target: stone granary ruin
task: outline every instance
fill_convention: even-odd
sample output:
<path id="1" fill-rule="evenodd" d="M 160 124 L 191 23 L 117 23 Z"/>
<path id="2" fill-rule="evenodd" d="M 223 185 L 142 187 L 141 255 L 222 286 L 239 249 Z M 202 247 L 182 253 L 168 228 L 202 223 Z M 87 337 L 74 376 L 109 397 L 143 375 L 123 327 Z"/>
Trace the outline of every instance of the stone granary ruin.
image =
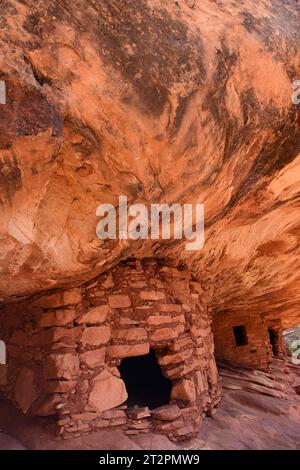
<path id="1" fill-rule="evenodd" d="M 211 328 L 211 317 L 208 312 L 205 296 L 200 284 L 193 281 L 188 271 L 159 265 L 151 258 L 143 262 L 133 261 L 125 263 L 114 269 L 106 276 L 102 276 L 83 286 L 47 295 L 37 295 L 24 302 L 5 306 L 0 315 L 2 335 L 8 345 L 9 367 L 2 377 L 2 390 L 26 413 L 42 416 L 57 414 L 62 435 L 66 437 L 71 434 L 111 426 L 123 426 L 128 434 L 148 431 L 151 425 L 174 439 L 194 435 L 204 415 L 212 413 L 220 398 L 220 387 L 214 355 L 214 346 Z M 131 404 L 142 405 L 136 409 L 122 406 L 128 400 Z M 142 406 L 155 405 L 168 405 L 172 406 L 157 406 L 150 412 Z M 140 364 L 129 358 L 140 357 Z M 20 308 L 23 314 L 19 317 Z"/>
<path id="2" fill-rule="evenodd" d="M 148 433 L 151 428 L 177 442 L 195 436 L 205 416 L 214 416 L 222 394 L 216 361 L 268 371 L 275 356 L 284 358 L 283 331 L 300 323 L 300 107 L 292 102 L 292 83 L 300 77 L 300 6 L 296 1 L 156 0 L 62 0 L 58 1 L 6 0 L 0 20 L 0 81 L 5 84 L 6 95 L 0 106 L 0 340 L 5 342 L 8 361 L 0 366 L 0 391 L 26 415 L 55 417 L 60 436 L 66 439 L 104 428 L 122 429 L 128 435 Z M 131 204 L 205 204 L 205 245 L 200 251 L 185 251 L 185 240 L 118 239 L 98 240 L 96 210 L 100 203 L 117 206 L 120 195 L 125 195 Z"/>

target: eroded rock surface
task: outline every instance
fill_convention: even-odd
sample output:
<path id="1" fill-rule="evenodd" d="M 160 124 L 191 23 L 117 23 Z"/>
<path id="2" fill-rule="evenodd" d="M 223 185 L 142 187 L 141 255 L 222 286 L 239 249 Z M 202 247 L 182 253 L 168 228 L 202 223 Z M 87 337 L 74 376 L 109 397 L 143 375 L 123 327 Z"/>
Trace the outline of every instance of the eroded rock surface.
<path id="1" fill-rule="evenodd" d="M 144 0 L 62 1 L 42 2 L 5 0 L 1 17 L 0 44 L 1 48 L 0 71 L 7 88 L 7 105 L 0 105 L 0 185 L 1 191 L 0 254 L 0 297 L 6 299 L 56 287 L 79 283 L 102 272 L 122 258 L 151 256 L 169 258 L 187 263 L 208 291 L 211 305 L 216 312 L 240 310 L 282 313 L 286 326 L 294 324 L 299 317 L 299 229 L 299 192 L 300 158 L 299 107 L 291 104 L 291 82 L 300 77 L 300 5 L 292 0 L 277 0 L 233 2 L 206 0 L 198 1 Z M 119 195 L 128 195 L 128 203 L 187 202 L 204 202 L 206 213 L 206 244 L 201 252 L 186 252 L 182 244 L 173 242 L 99 241 L 96 236 L 96 208 L 101 203 L 117 204 Z"/>

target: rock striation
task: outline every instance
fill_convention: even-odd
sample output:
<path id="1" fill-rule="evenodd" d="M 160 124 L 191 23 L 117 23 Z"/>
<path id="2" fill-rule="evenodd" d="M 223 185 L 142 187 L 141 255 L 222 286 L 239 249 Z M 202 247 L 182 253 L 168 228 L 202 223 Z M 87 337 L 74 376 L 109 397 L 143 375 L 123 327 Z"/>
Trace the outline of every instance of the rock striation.
<path id="1" fill-rule="evenodd" d="M 171 437 L 180 439 L 192 435 L 203 413 L 211 413 L 219 398 L 219 381 L 215 363 L 211 321 L 218 358 L 262 369 L 268 369 L 274 355 L 284 354 L 280 338 L 283 330 L 300 322 L 300 244 L 299 205 L 300 183 L 300 106 L 292 103 L 292 83 L 300 77 L 300 5 L 293 0 L 275 0 L 234 2 L 209 0 L 99 0 L 55 0 L 48 2 L 5 0 L 0 21 L 0 79 L 7 91 L 0 105 L 0 338 L 7 340 L 10 367 L 0 366 L 1 383 L 5 391 L 24 411 L 42 415 L 58 413 L 63 436 L 106 425 L 127 426 L 127 432 L 146 431 L 155 424 Z M 96 209 L 101 204 L 117 204 L 121 194 L 131 203 L 205 204 L 205 245 L 201 251 L 186 251 L 183 240 L 98 240 Z M 176 419 L 158 424 L 159 418 L 145 417 L 146 423 L 135 423 L 121 408 L 127 394 L 116 369 L 123 358 L 146 355 L 154 347 L 163 373 L 172 381 L 171 401 L 182 410 Z M 114 390 L 105 403 L 98 402 L 108 389 Z M 104 418 L 112 407 L 116 415 Z M 161 412 L 171 417 L 173 408 Z"/>
<path id="2" fill-rule="evenodd" d="M 1 149 L 1 218 L 0 235 L 1 251 L 0 296 L 5 299 L 81 282 L 104 271 L 119 260 L 132 255 L 142 258 L 150 253 L 158 257 L 172 257 L 186 262 L 203 282 L 215 311 L 276 312 L 283 315 L 286 326 L 297 321 L 299 308 L 299 245 L 298 202 L 300 162 L 299 106 L 292 105 L 290 84 L 299 77 L 299 5 L 293 1 L 239 2 L 189 1 L 130 0 L 86 3 L 82 0 L 42 3 L 6 0 L 1 20 L 1 49 L 0 70 L 7 87 L 7 105 L 0 105 Z M 97 205 L 104 202 L 116 204 L 119 194 L 126 195 L 130 202 L 206 203 L 206 243 L 201 253 L 186 252 L 180 244 L 169 242 L 157 243 L 119 240 L 100 242 L 95 235 Z"/>

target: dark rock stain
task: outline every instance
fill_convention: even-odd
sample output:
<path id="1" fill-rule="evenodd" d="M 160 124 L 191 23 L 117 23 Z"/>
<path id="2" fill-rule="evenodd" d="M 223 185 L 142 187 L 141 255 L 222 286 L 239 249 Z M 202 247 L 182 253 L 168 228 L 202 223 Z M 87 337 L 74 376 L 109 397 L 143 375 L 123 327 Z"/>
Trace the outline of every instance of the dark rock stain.
<path id="1" fill-rule="evenodd" d="M 82 142 L 74 144 L 72 144 L 74 151 L 79 152 L 85 157 L 88 158 L 92 153 L 101 149 L 101 143 L 98 137 L 92 128 L 88 126 L 79 119 L 72 117 L 68 116 L 64 122 L 64 128 L 67 129 L 69 128 L 75 135 L 80 134 L 83 138 Z"/>
<path id="2" fill-rule="evenodd" d="M 230 52 L 224 40 L 221 41 L 222 46 L 221 50 L 216 50 L 216 55 L 217 63 L 212 85 L 203 102 L 202 109 L 209 112 L 211 116 L 211 121 L 217 123 L 221 132 L 225 139 L 225 146 L 223 158 L 225 162 L 231 155 L 235 147 L 237 147 L 240 139 L 241 139 L 240 130 L 237 124 L 236 118 L 232 116 L 227 107 L 226 99 L 227 93 L 226 89 L 228 81 L 232 74 L 232 72 L 238 61 L 238 56 L 237 52 Z"/>
<path id="3" fill-rule="evenodd" d="M 255 22 L 256 22 L 254 17 L 251 13 L 244 11 L 242 13 L 243 21 L 243 25 L 249 33 L 253 33 L 251 32 L 255 31 Z"/>
<path id="4" fill-rule="evenodd" d="M 70 6 L 70 1 L 62 0 L 47 5 L 47 17 L 55 16 L 58 20 L 66 20 L 72 24 L 80 31 L 89 31 L 104 62 L 118 71 L 124 79 L 132 84 L 135 92 L 133 96 L 128 95 L 124 97 L 125 101 L 140 105 L 144 112 L 156 115 L 160 114 L 168 100 L 168 92 L 174 83 L 179 82 L 194 89 L 201 85 L 205 77 L 205 69 L 203 63 L 203 48 L 200 37 L 192 37 L 188 32 L 188 27 L 182 22 L 175 20 L 163 9 L 156 8 L 151 9 L 146 0 L 104 0 L 85 2 L 83 7 L 83 0 L 74 0 Z M 139 103 L 134 103 L 136 95 Z M 79 15 L 83 10 L 85 15 Z"/>
<path id="5" fill-rule="evenodd" d="M 24 62 L 28 64 L 35 79 L 38 84 L 42 87 L 46 84 L 52 85 L 52 80 L 46 77 L 38 71 L 29 58 L 25 55 L 24 56 Z"/>
<path id="6" fill-rule="evenodd" d="M 212 85 L 204 100 L 202 107 L 204 111 L 209 111 L 213 119 L 222 127 L 230 117 L 226 104 L 226 87 L 233 70 L 237 63 L 238 59 L 238 55 L 235 51 L 231 53 L 223 38 L 221 41 L 222 49 L 216 49 L 216 57 L 217 63 Z"/>
<path id="7" fill-rule="evenodd" d="M 17 10 L 13 4 L 8 0 L 0 0 L 0 9 L 1 13 L 0 18 L 0 27 L 3 28 L 6 26 L 7 26 L 7 18 L 9 18 L 17 14 Z"/>
<path id="8" fill-rule="evenodd" d="M 241 183 L 224 209 L 216 216 L 211 220 L 207 222 L 207 226 L 211 225 L 223 218 L 235 207 L 240 203 L 241 199 L 249 194 L 260 181 L 272 176 L 293 161 L 300 154 L 300 114 L 298 109 L 292 109 L 289 114 L 286 121 L 278 121 L 272 126 L 273 130 L 269 143 L 268 141 L 263 150 L 259 153 L 245 179 Z M 274 203 L 270 211 L 276 208 L 281 202 Z M 261 185 L 265 184 L 264 180 Z"/>
<path id="9" fill-rule="evenodd" d="M 262 43 L 268 51 L 274 53 L 274 58 L 280 61 L 284 61 L 288 65 L 287 55 L 293 48 L 295 54 L 299 45 L 300 33 L 299 23 L 300 9 L 300 4 L 294 0 L 271 0 L 267 15 L 268 16 L 255 17 L 248 11 L 243 10 L 241 13 L 242 24 L 249 33 L 254 33 L 258 35 Z M 288 41 L 288 50 L 286 47 L 282 47 L 284 41 Z M 274 27 L 274 22 L 276 22 L 276 31 Z"/>
<path id="10" fill-rule="evenodd" d="M 128 80 L 132 83 L 144 105 L 145 112 L 156 114 L 161 113 L 168 99 L 168 91 L 175 82 L 192 83 L 194 87 L 200 86 L 205 76 L 205 70 L 202 60 L 203 50 L 200 38 L 188 38 L 187 27 L 183 22 L 175 21 L 164 10 L 150 9 L 146 1 L 123 0 L 121 5 L 118 0 L 106 0 L 95 3 L 91 2 L 99 13 L 97 32 L 100 49 L 103 55 L 103 59 L 118 70 Z"/>
<path id="11" fill-rule="evenodd" d="M 14 110 L 16 118 L 16 132 L 17 136 L 32 135 L 45 131 L 53 126 L 53 121 L 52 106 L 42 97 L 34 93 L 30 93 L 22 97 L 20 101 L 16 105 Z"/>
<path id="12" fill-rule="evenodd" d="M 13 154 L 12 158 L 9 154 L 3 156 L 0 160 L 0 204 L 2 205 L 11 204 L 13 197 L 16 192 L 22 188 L 22 178 L 21 171 L 18 165 L 17 159 Z"/>
<path id="13" fill-rule="evenodd" d="M 270 176 L 279 171 L 294 160 L 300 152 L 300 114 L 298 109 L 292 109 L 286 121 L 277 122 L 273 127 L 276 138 L 275 142 L 269 143 L 265 147 L 260 153 L 254 163 L 251 173 L 252 175 Z"/>
<path id="14" fill-rule="evenodd" d="M 32 14 L 28 16 L 23 24 L 23 28 L 28 32 L 31 34 L 38 35 L 40 35 L 40 18 L 38 14 Z"/>
<path id="15" fill-rule="evenodd" d="M 23 89 L 21 84 L 8 79 L 5 80 L 7 88 L 7 103 L 0 106 L 0 147 L 4 147 L 12 143 L 18 136 L 36 135 L 49 129 L 52 129 L 52 135 L 59 138 L 62 134 L 62 118 L 59 112 L 47 100 L 42 94 L 35 90 L 32 91 Z"/>
<path id="16" fill-rule="evenodd" d="M 63 128 L 64 124 L 62 115 L 54 110 L 53 114 L 52 131 L 52 137 L 62 137 L 63 133 Z"/>
<path id="17" fill-rule="evenodd" d="M 178 106 L 177 106 L 175 118 L 173 124 L 173 129 L 178 130 L 181 124 L 187 109 L 188 105 L 192 100 L 195 95 L 195 91 L 194 91 L 185 97 L 180 97 Z"/>

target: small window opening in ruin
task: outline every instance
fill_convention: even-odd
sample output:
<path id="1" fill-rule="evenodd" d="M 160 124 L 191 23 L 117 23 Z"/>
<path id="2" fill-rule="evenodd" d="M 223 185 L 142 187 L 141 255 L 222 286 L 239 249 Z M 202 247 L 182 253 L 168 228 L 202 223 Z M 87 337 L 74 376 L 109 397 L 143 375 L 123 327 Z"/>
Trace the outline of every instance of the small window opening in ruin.
<path id="1" fill-rule="evenodd" d="M 279 340 L 279 335 L 277 331 L 271 328 L 268 328 L 269 339 L 272 350 L 273 355 L 277 355 L 280 353 Z"/>
<path id="2" fill-rule="evenodd" d="M 125 358 L 122 361 L 119 367 L 119 371 L 127 389 L 128 397 L 126 404 L 130 407 L 137 405 L 140 406 L 147 406 L 152 409 L 169 403 L 172 385 L 170 381 L 163 376 L 161 369 L 157 362 L 154 350 L 150 350 L 150 353 L 144 356 L 140 356 Z"/>
<path id="3" fill-rule="evenodd" d="M 234 339 L 235 337 L 236 346 L 240 346 L 247 345 L 248 343 L 248 339 L 246 331 L 246 327 L 243 325 L 239 325 L 241 326 L 235 326 L 233 327 Z"/>

